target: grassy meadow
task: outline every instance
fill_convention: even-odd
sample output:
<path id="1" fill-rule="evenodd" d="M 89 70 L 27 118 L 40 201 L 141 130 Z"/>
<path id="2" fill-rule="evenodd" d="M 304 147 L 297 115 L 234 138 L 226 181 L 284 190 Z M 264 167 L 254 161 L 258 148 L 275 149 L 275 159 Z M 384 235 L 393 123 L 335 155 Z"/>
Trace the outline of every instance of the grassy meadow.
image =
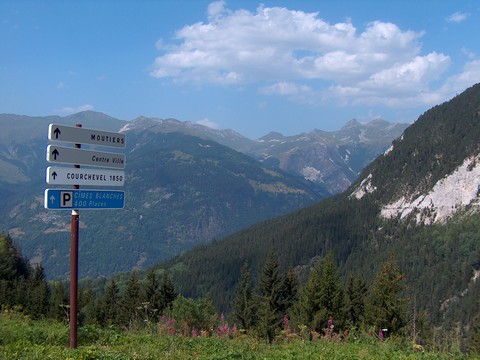
<path id="1" fill-rule="evenodd" d="M 139 330 L 122 331 L 112 328 L 103 329 L 92 326 L 79 327 L 78 349 L 69 349 L 69 329 L 67 324 L 46 320 L 32 320 L 18 313 L 1 313 L 0 318 L 0 359 L 188 359 L 475 359 L 473 355 L 467 356 L 454 349 L 439 349 L 435 352 L 428 352 L 417 346 L 416 349 L 410 342 L 399 339 L 388 339 L 381 341 L 375 336 L 349 334 L 348 339 L 320 338 L 310 340 L 308 334 L 297 333 L 287 335 L 280 333 L 274 344 L 268 344 L 264 341 L 239 333 L 234 336 L 202 335 L 194 336 L 179 334 L 171 335 L 156 325 Z"/>

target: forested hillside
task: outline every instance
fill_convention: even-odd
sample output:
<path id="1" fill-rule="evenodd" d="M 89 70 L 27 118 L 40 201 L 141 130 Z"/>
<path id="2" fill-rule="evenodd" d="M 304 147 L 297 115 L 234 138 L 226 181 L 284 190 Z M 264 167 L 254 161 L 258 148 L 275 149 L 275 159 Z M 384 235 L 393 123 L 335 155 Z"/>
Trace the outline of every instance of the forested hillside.
<path id="1" fill-rule="evenodd" d="M 406 277 L 407 287 L 405 291 L 411 316 L 422 310 L 435 325 L 458 329 L 458 333 L 465 334 L 472 330 L 474 319 L 478 319 L 479 307 L 480 236 L 479 219 L 475 202 L 466 207 L 458 207 L 457 215 L 448 222 L 425 226 L 400 217 L 388 219 L 379 216 L 382 207 L 397 194 L 413 192 L 419 194 L 429 191 L 438 180 L 454 171 L 465 158 L 478 155 L 480 140 L 480 85 L 476 85 L 450 101 L 428 111 L 415 122 L 385 155 L 381 156 L 368 167 L 353 186 L 342 194 L 282 217 L 257 225 L 210 245 L 197 248 L 161 265 L 170 270 L 181 292 L 191 296 L 211 295 L 218 306 L 226 310 L 231 308 L 234 290 L 240 278 L 240 270 L 245 261 L 249 262 L 253 278 L 257 279 L 270 251 L 277 252 L 282 269 L 293 267 L 301 279 L 305 277 L 314 260 L 332 252 L 344 283 L 351 272 L 371 281 L 382 263 L 393 255 Z M 353 195 L 369 178 L 371 182 L 360 197 Z"/>

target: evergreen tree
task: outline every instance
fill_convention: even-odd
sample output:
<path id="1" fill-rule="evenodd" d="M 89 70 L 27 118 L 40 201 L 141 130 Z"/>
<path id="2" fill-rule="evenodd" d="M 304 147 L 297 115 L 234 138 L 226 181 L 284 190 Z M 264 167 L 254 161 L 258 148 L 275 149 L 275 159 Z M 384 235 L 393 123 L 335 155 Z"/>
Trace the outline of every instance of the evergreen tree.
<path id="1" fill-rule="evenodd" d="M 297 300 L 298 286 L 299 286 L 298 282 L 297 275 L 293 269 L 294 268 L 289 268 L 285 276 L 282 288 L 281 289 L 281 307 L 280 311 L 284 316 L 289 314 L 289 313 L 293 307 Z"/>
<path id="2" fill-rule="evenodd" d="M 365 304 L 367 292 L 367 288 L 365 280 L 363 278 L 356 276 L 352 273 L 350 273 L 348 278 L 346 291 L 347 303 L 347 319 L 350 324 L 359 327 L 364 319 L 365 311 Z"/>
<path id="3" fill-rule="evenodd" d="M 120 305 L 119 321 L 122 326 L 128 326 L 138 319 L 138 315 L 142 309 L 141 298 L 141 290 L 139 282 L 137 273 L 133 271 L 128 281 L 127 286 L 123 295 Z"/>
<path id="4" fill-rule="evenodd" d="M 50 307 L 50 289 L 47 283 L 45 275 L 44 269 L 41 265 L 35 266 L 34 272 L 28 282 L 28 306 L 27 310 L 30 315 L 34 318 L 46 317 L 49 313 Z"/>
<path id="5" fill-rule="evenodd" d="M 319 319 L 325 328 L 330 318 L 334 319 L 336 325 L 343 325 L 344 319 L 344 295 L 338 272 L 334 260 L 333 253 L 329 252 L 323 262 L 321 270 L 320 285 L 321 291 L 318 295 L 321 309 Z"/>
<path id="6" fill-rule="evenodd" d="M 272 252 L 268 256 L 261 275 L 259 281 L 257 300 L 258 305 L 258 322 L 257 324 L 259 333 L 267 338 L 268 342 L 272 342 L 275 336 L 275 332 L 281 328 L 283 317 L 281 310 L 282 306 L 281 301 L 281 290 L 283 281 L 279 272 L 279 264 L 277 255 Z"/>
<path id="7" fill-rule="evenodd" d="M 404 281 L 404 277 L 401 273 L 394 259 L 391 258 L 384 263 L 379 271 L 376 275 L 371 285 L 368 300 L 368 315 L 371 324 L 376 326 L 379 329 L 387 329 L 387 334 L 394 334 L 399 332 L 405 324 L 406 314 L 406 299 L 402 298 L 401 295 L 405 288 Z"/>
<path id="8" fill-rule="evenodd" d="M 23 258 L 20 252 L 17 247 L 13 243 L 13 241 L 9 235 L 0 234 L 0 280 L 12 281 L 20 277 L 27 278 L 29 277 L 32 271 L 27 259 Z"/>
<path id="9" fill-rule="evenodd" d="M 0 234 L 0 308 L 3 306 L 10 307 L 18 305 L 26 310 L 28 303 L 27 286 L 26 281 L 31 276 L 32 270 L 28 262 L 28 260 L 22 257 L 20 252 L 9 235 Z"/>
<path id="10" fill-rule="evenodd" d="M 174 285 L 168 273 L 164 271 L 162 279 L 160 286 L 159 313 L 162 314 L 166 310 L 172 308 L 172 305 L 177 296 L 177 294 L 175 291 Z"/>
<path id="11" fill-rule="evenodd" d="M 85 289 L 80 289 L 79 294 L 78 306 L 80 310 L 79 318 L 78 320 L 80 324 L 96 324 L 98 316 L 98 302 L 94 295 L 91 283 L 89 283 Z"/>
<path id="12" fill-rule="evenodd" d="M 240 281 L 237 288 L 236 293 L 234 300 L 233 308 L 235 317 L 240 323 L 240 328 L 247 330 L 251 328 L 254 323 L 254 303 L 252 293 L 250 276 L 250 272 L 248 262 L 245 262 L 241 270 L 241 274 Z"/>
<path id="13" fill-rule="evenodd" d="M 336 324 L 342 325 L 344 318 L 344 295 L 340 280 L 334 261 L 332 252 L 330 253 L 321 261 L 316 262 L 310 273 L 309 277 L 306 283 L 302 288 L 300 292 L 299 300 L 296 305 L 296 311 L 299 317 L 300 322 L 318 331 L 326 328 L 330 318 L 334 320 Z"/>
<path id="14" fill-rule="evenodd" d="M 315 328 L 316 326 L 315 316 L 320 309 L 320 305 L 317 299 L 317 294 L 320 290 L 319 282 L 320 274 L 320 263 L 318 260 L 311 269 L 306 283 L 300 288 L 297 302 L 294 307 L 298 323 L 308 326 L 310 328 Z"/>
<path id="15" fill-rule="evenodd" d="M 143 300 L 146 305 L 148 313 L 147 314 L 148 318 L 154 322 L 158 322 L 159 319 L 163 311 L 164 310 L 160 293 L 160 282 L 159 282 L 154 269 L 152 269 L 147 272 L 145 285 L 144 286 L 144 291 Z"/>
<path id="16" fill-rule="evenodd" d="M 103 300 L 101 305 L 102 309 L 100 317 L 100 323 L 107 325 L 118 324 L 119 308 L 121 298 L 119 294 L 119 289 L 113 277 L 110 281 L 109 282 L 104 295 Z"/>
<path id="17" fill-rule="evenodd" d="M 49 316 L 54 319 L 58 321 L 68 321 L 68 317 L 69 311 L 68 312 L 69 302 L 69 295 L 66 289 L 65 284 L 59 281 L 52 282 L 52 292 L 50 298 L 50 309 Z"/>

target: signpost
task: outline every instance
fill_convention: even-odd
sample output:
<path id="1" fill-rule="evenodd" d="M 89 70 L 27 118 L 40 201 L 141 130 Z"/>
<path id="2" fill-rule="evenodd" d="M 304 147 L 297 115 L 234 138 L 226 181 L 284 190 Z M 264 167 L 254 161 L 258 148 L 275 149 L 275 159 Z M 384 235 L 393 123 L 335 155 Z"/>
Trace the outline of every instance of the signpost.
<path id="1" fill-rule="evenodd" d="M 64 147 L 52 145 L 47 145 L 47 162 L 54 163 L 73 164 L 110 168 L 125 169 L 125 155 L 117 153 L 84 150 L 76 148 Z"/>
<path id="2" fill-rule="evenodd" d="M 52 167 L 48 166 L 46 172 L 46 183 L 54 185 L 70 185 L 93 186 L 124 186 L 125 172 L 123 171 L 115 170 L 75 168 L 57 167 Z"/>
<path id="3" fill-rule="evenodd" d="M 48 130 L 48 139 L 53 141 L 73 143 L 75 147 L 67 147 L 48 144 L 46 160 L 51 163 L 72 164 L 73 168 L 49 166 L 46 171 L 46 183 L 56 185 L 73 185 L 73 189 L 46 189 L 44 195 L 44 208 L 54 210 L 71 210 L 70 271 L 70 348 L 77 348 L 77 311 L 78 289 L 78 248 L 79 226 L 79 210 L 118 209 L 124 208 L 125 202 L 125 191 L 103 190 L 79 190 L 79 185 L 86 186 L 124 186 L 125 172 L 117 169 L 125 169 L 125 154 L 81 149 L 81 143 L 96 146 L 104 146 L 123 149 L 126 145 L 125 134 L 82 128 L 81 124 L 71 127 L 62 125 L 50 124 Z M 112 168 L 117 170 L 95 169 L 97 168 L 80 169 L 80 165 L 86 165 L 91 167 Z"/>
<path id="4" fill-rule="evenodd" d="M 49 140 L 73 143 L 89 144 L 99 146 L 104 146 L 120 148 L 125 148 L 126 144 L 125 135 L 121 133 L 116 133 L 97 130 L 75 127 L 71 127 L 62 125 L 50 124 L 48 130 L 48 138 Z"/>
<path id="5" fill-rule="evenodd" d="M 45 208 L 53 210 L 92 209 L 120 209 L 124 208 L 125 195 L 124 191 L 98 190 L 45 189 L 44 202 Z"/>

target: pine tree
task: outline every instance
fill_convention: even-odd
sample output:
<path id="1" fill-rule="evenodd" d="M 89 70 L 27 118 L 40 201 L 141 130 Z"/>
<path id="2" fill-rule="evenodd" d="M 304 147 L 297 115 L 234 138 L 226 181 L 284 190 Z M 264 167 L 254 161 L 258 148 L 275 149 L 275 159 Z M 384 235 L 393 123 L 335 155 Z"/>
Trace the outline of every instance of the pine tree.
<path id="1" fill-rule="evenodd" d="M 294 268 L 289 268 L 285 276 L 283 284 L 281 290 L 281 312 L 284 316 L 289 314 L 293 306 L 297 300 L 298 286 L 299 286 L 298 282 L 297 275 L 293 269 Z"/>
<path id="2" fill-rule="evenodd" d="M 172 308 L 172 305 L 177 296 L 177 294 L 175 290 L 174 285 L 171 278 L 167 272 L 164 272 L 162 278 L 160 286 L 160 290 L 159 313 L 161 314 L 166 310 Z"/>
<path id="3" fill-rule="evenodd" d="M 151 321 L 156 322 L 158 321 L 164 309 L 161 299 L 160 290 L 160 282 L 159 282 L 154 269 L 152 269 L 147 272 L 145 285 L 144 288 L 143 301 L 146 305 L 148 311 L 147 315 Z"/>
<path id="4" fill-rule="evenodd" d="M 346 291 L 347 303 L 347 319 L 350 324 L 358 327 L 364 319 L 365 311 L 365 306 L 367 291 L 366 281 L 362 278 L 350 273 L 348 278 Z"/>
<path id="5" fill-rule="evenodd" d="M 305 285 L 300 290 L 299 300 L 296 305 L 296 311 L 299 317 L 299 321 L 313 329 L 320 331 L 326 328 L 330 317 L 334 320 L 336 324 L 342 325 L 344 318 L 344 295 L 340 280 L 334 261 L 332 252 L 330 253 L 321 261 L 316 262 L 311 271 L 308 279 Z"/>
<path id="6" fill-rule="evenodd" d="M 98 315 L 98 302 L 95 298 L 92 287 L 91 283 L 88 283 L 87 288 L 79 290 L 79 295 L 78 306 L 80 310 L 79 318 L 78 320 L 80 324 L 96 324 Z"/>
<path id="7" fill-rule="evenodd" d="M 316 313 L 321 309 L 316 294 L 321 291 L 319 277 L 320 279 L 320 263 L 318 260 L 311 269 L 307 281 L 299 290 L 298 300 L 294 307 L 298 323 L 305 325 L 312 329 L 316 327 L 315 318 Z"/>
<path id="8" fill-rule="evenodd" d="M 13 241 L 9 235 L 0 234 L 0 280 L 14 281 L 13 280 L 21 277 L 28 278 L 32 272 L 30 265 L 28 264 L 28 260 L 22 257 L 20 252 L 17 247 L 13 243 Z"/>
<path id="9" fill-rule="evenodd" d="M 65 284 L 59 281 L 52 282 L 52 292 L 50 298 L 50 308 L 49 315 L 50 317 L 59 321 L 68 321 L 68 317 L 69 311 L 68 312 L 69 302 L 69 295 L 66 289 Z"/>
<path id="10" fill-rule="evenodd" d="M 16 305 L 26 309 L 28 305 L 28 295 L 27 291 L 28 287 L 26 283 L 31 275 L 32 271 L 27 259 L 23 258 L 20 252 L 9 235 L 0 234 L 0 307 L 4 306 L 9 307 Z"/>
<path id="11" fill-rule="evenodd" d="M 137 273 L 133 271 L 128 281 L 127 286 L 123 295 L 120 305 L 119 321 L 121 325 L 126 326 L 130 325 L 138 319 L 139 314 L 143 308 L 141 302 L 141 290 L 139 282 Z"/>
<path id="12" fill-rule="evenodd" d="M 28 300 L 27 310 L 30 315 L 34 318 L 38 318 L 47 316 L 50 309 L 49 305 L 50 299 L 50 289 L 48 285 L 46 280 L 44 268 L 40 265 L 35 267 L 34 272 L 28 282 Z"/>
<path id="13" fill-rule="evenodd" d="M 322 263 L 320 281 L 320 285 L 321 291 L 318 295 L 321 310 L 318 317 L 322 326 L 326 327 L 327 324 L 330 318 L 334 319 L 337 325 L 343 325 L 344 319 L 344 295 L 343 290 L 334 260 L 333 253 L 329 252 Z"/>
<path id="14" fill-rule="evenodd" d="M 279 272 L 279 264 L 277 255 L 271 252 L 268 256 L 259 280 L 259 285 L 257 298 L 258 308 L 258 329 L 261 335 L 266 337 L 268 342 L 272 342 L 275 336 L 275 332 L 280 329 L 283 318 L 283 314 L 281 312 L 281 290 L 283 281 Z"/>
<path id="15" fill-rule="evenodd" d="M 106 289 L 101 306 L 102 307 L 101 316 L 100 322 L 105 325 L 110 325 L 118 323 L 119 309 L 121 298 L 119 294 L 119 289 L 113 277 L 111 279 Z"/>
<path id="16" fill-rule="evenodd" d="M 239 322 L 242 329 L 249 330 L 254 323 L 254 305 L 251 286 L 250 273 L 248 262 L 245 262 L 241 270 L 240 281 L 236 290 L 236 295 L 234 299 L 233 309 L 235 317 Z"/>
<path id="17" fill-rule="evenodd" d="M 367 306 L 370 323 L 380 329 L 387 329 L 387 334 L 394 334 L 399 332 L 405 324 L 406 314 L 406 299 L 402 298 L 401 295 L 405 288 L 404 281 L 404 277 L 401 273 L 394 259 L 391 258 L 384 263 L 379 271 L 376 275 L 370 289 Z"/>

